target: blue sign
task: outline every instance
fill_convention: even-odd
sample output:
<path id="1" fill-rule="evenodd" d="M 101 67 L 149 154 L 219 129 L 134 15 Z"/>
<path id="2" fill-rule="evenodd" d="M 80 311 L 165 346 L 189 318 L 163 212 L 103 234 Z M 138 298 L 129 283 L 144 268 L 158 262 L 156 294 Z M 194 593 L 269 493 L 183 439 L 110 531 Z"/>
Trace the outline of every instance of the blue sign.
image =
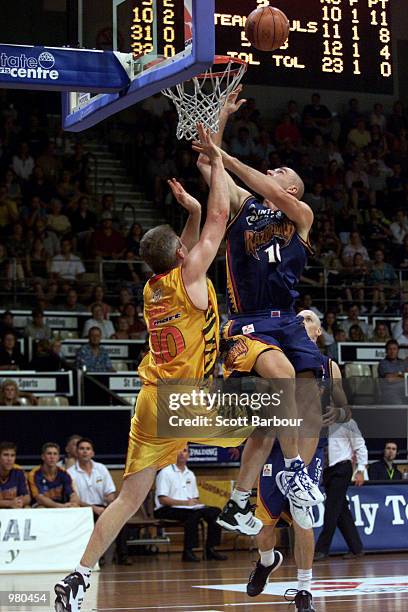
<path id="1" fill-rule="evenodd" d="M 399 485 L 373 485 L 358 487 L 353 486 L 348 489 L 349 505 L 365 551 L 394 550 L 408 550 L 408 483 Z M 329 552 L 348 552 L 348 548 L 339 530 L 337 528 Z M 314 509 L 315 519 L 315 537 L 316 541 L 322 529 L 324 517 L 324 504 Z"/>
<path id="2" fill-rule="evenodd" d="M 102 51 L 48 47 L 38 46 L 0 45 L 0 87 L 53 91 L 83 91 L 97 93 L 107 93 L 120 91 L 129 85 L 130 81 L 127 73 L 116 56 L 114 52 Z"/>
<path id="3" fill-rule="evenodd" d="M 221 464 L 224 465 L 238 466 L 239 464 L 242 448 L 226 448 L 189 443 L 188 447 L 189 449 L 189 465 L 198 465 L 211 464 L 217 466 Z"/>

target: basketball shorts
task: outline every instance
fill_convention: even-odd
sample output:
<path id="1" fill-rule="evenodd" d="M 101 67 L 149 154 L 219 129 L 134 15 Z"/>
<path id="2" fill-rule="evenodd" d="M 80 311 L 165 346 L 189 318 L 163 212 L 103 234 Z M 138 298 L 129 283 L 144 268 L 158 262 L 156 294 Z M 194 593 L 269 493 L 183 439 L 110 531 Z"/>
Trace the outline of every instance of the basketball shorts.
<path id="1" fill-rule="evenodd" d="M 292 523 L 292 519 L 290 513 L 288 500 L 280 491 L 275 480 L 277 473 L 285 469 L 284 457 L 280 447 L 279 443 L 275 442 L 272 451 L 264 465 L 262 473 L 259 478 L 258 484 L 256 516 L 267 526 L 274 526 L 279 528 Z M 320 479 L 322 471 L 324 452 L 324 448 L 319 445 L 312 461 L 308 467 L 308 473 L 315 483 Z"/>
<path id="2" fill-rule="evenodd" d="M 303 317 L 296 316 L 293 312 L 285 313 L 277 311 L 269 315 L 241 316 L 227 322 L 223 327 L 222 334 L 221 350 L 223 363 L 223 371 L 225 378 L 241 373 L 251 373 L 259 356 L 266 351 L 275 350 L 282 351 L 292 364 L 297 373 L 308 370 L 312 370 L 317 374 L 322 370 L 322 361 L 321 354 L 317 346 L 308 336 L 303 324 Z"/>
<path id="3" fill-rule="evenodd" d="M 176 438 L 158 436 L 157 413 L 157 388 L 153 386 L 143 386 L 136 401 L 135 412 L 131 422 L 124 478 L 148 467 L 154 467 L 159 470 L 168 465 L 176 463 L 178 453 L 182 451 L 190 441 L 195 443 L 226 448 L 241 446 L 256 428 L 250 426 L 239 427 L 222 425 L 212 427 L 208 437 Z M 211 417 L 213 413 L 209 412 L 207 416 Z"/>

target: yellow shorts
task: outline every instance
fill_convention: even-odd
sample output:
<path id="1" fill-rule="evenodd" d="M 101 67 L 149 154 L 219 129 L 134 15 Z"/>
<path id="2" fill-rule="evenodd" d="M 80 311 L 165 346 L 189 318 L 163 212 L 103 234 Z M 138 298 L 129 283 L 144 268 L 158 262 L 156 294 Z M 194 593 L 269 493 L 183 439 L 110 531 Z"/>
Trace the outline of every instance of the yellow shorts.
<path id="1" fill-rule="evenodd" d="M 261 340 L 249 337 L 244 335 L 228 336 L 228 325 L 223 332 L 223 338 L 226 342 L 227 350 L 222 354 L 223 362 L 223 376 L 227 379 L 235 372 L 251 373 L 254 368 L 257 360 L 260 355 L 266 351 L 275 350 L 282 351 L 279 347 L 267 343 Z"/>
<path id="2" fill-rule="evenodd" d="M 129 434 L 129 440 L 124 478 L 148 467 L 153 467 L 160 469 L 176 462 L 177 454 L 183 450 L 189 441 L 193 441 L 196 443 L 222 447 L 226 448 L 239 446 L 253 433 L 254 427 L 212 427 L 209 437 L 198 438 L 194 437 L 191 440 L 184 438 L 159 437 L 157 430 L 157 387 L 143 387 L 138 396 Z"/>
<path id="3" fill-rule="evenodd" d="M 280 520 L 285 521 L 290 527 L 292 524 L 292 518 L 289 512 L 283 511 L 277 516 L 274 516 L 268 508 L 266 503 L 263 500 L 259 494 L 259 487 L 258 489 L 255 516 L 262 521 L 264 526 L 271 526 L 275 527 Z"/>

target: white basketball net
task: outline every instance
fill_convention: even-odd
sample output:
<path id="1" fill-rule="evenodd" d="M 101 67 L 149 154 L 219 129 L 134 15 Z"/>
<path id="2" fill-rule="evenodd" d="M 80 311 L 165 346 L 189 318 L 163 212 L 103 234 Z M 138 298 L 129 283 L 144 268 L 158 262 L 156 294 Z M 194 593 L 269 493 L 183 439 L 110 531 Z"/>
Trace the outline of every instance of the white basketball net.
<path id="1" fill-rule="evenodd" d="M 233 58 L 225 58 L 226 68 L 218 63 L 201 75 L 190 80 L 177 85 L 172 89 L 166 89 L 162 91 L 164 95 L 172 99 L 178 112 L 179 120 L 177 131 L 177 138 L 191 140 L 198 138 L 196 127 L 197 122 L 201 122 L 208 129 L 215 133 L 219 131 L 219 120 L 220 112 L 225 103 L 227 98 L 240 82 L 247 68 L 247 64 L 235 62 Z"/>

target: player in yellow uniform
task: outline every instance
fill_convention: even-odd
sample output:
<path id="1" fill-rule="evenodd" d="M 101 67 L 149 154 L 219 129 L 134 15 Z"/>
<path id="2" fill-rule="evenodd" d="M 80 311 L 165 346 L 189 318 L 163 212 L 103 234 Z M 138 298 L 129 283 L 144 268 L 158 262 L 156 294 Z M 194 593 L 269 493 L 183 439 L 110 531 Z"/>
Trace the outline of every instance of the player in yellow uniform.
<path id="1" fill-rule="evenodd" d="M 144 292 L 145 316 L 150 335 L 150 350 L 139 368 L 139 374 L 143 384 L 136 403 L 135 415 L 132 420 L 124 480 L 119 496 L 105 511 L 98 520 L 80 564 L 75 571 L 55 585 L 55 608 L 57 612 L 78 612 L 86 590 L 89 586 L 91 570 L 127 521 L 139 508 L 153 484 L 157 470 L 176 461 L 177 454 L 186 446 L 188 439 L 159 436 L 157 414 L 159 382 L 174 379 L 203 381 L 211 375 L 217 356 L 219 337 L 219 323 L 216 298 L 213 286 L 205 275 L 216 255 L 224 235 L 229 215 L 229 195 L 221 156 L 207 132 L 199 125 L 200 140 L 213 168 L 206 221 L 200 237 L 199 233 L 201 212 L 200 204 L 186 192 L 175 179 L 169 182 L 176 199 L 190 214 L 181 238 L 168 226 L 159 226 L 147 232 L 141 243 L 141 256 L 156 274 L 147 282 Z M 217 439 L 217 445 L 231 446 L 244 442 L 240 439 Z"/>

